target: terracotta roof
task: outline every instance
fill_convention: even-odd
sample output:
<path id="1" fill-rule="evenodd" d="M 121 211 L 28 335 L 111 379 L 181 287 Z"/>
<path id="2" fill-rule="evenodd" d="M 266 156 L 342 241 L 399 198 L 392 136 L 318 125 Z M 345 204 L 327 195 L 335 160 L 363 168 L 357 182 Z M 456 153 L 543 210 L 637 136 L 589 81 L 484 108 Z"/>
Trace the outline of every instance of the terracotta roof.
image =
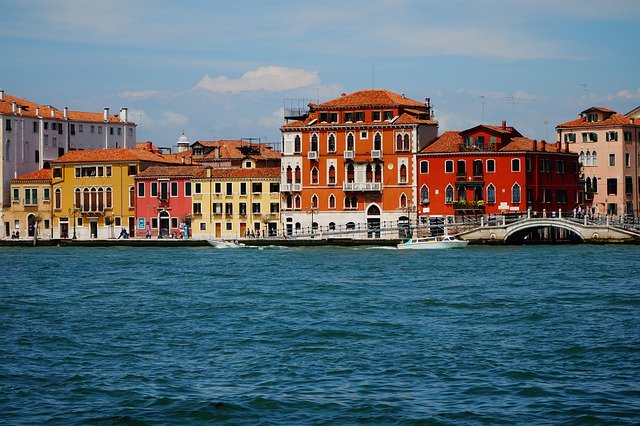
<path id="1" fill-rule="evenodd" d="M 264 144 L 258 144 L 240 140 L 220 140 L 216 141 L 196 141 L 192 146 L 196 144 L 200 144 L 204 147 L 211 148 L 219 147 L 219 154 L 212 151 L 201 157 L 194 157 L 203 162 L 234 160 L 250 157 L 256 159 L 277 159 L 281 158 L 281 153 L 274 150 L 271 146 Z M 256 150 L 243 154 L 242 150 L 244 147 L 253 148 Z"/>
<path id="2" fill-rule="evenodd" d="M 179 165 L 154 165 L 147 168 L 138 174 L 137 177 L 194 177 L 199 178 L 206 177 L 206 171 L 202 166 Z"/>
<path id="3" fill-rule="evenodd" d="M 246 178 L 244 179 L 253 178 L 265 178 L 280 179 L 281 168 L 277 167 L 267 167 L 263 168 L 254 168 L 250 169 L 234 168 L 221 168 L 217 169 L 213 168 L 209 169 L 211 173 L 211 178 L 223 179 Z M 206 168 L 204 172 L 206 177 Z"/>
<path id="4" fill-rule="evenodd" d="M 581 112 L 581 114 L 584 114 L 592 111 L 596 111 L 606 113 L 616 113 L 616 111 L 607 108 L 601 107 L 597 107 L 593 106 L 595 107 L 591 107 Z"/>
<path id="5" fill-rule="evenodd" d="M 340 97 L 320 104 L 312 104 L 312 108 L 317 109 L 345 108 L 352 107 L 377 106 L 383 107 L 402 106 L 408 106 L 425 107 L 425 104 L 405 97 L 402 95 L 386 90 L 362 90 L 348 94 L 344 94 Z"/>
<path id="6" fill-rule="evenodd" d="M 446 131 L 439 137 L 433 142 L 421 150 L 420 153 L 428 153 L 451 152 L 458 152 L 460 144 L 463 142 L 463 139 L 459 132 L 455 131 Z"/>
<path id="7" fill-rule="evenodd" d="M 430 120 L 426 119 L 419 118 L 413 115 L 406 113 L 402 113 L 399 118 L 392 123 L 395 124 L 434 124 L 434 122 Z"/>
<path id="8" fill-rule="evenodd" d="M 52 177 L 52 169 L 38 169 L 40 170 L 33 171 L 20 176 L 11 180 L 12 184 L 13 183 L 32 181 L 51 181 Z"/>
<path id="9" fill-rule="evenodd" d="M 164 163 L 175 163 L 176 161 L 172 158 L 168 158 L 161 154 L 151 152 L 145 149 L 112 148 L 112 149 L 80 150 L 70 151 L 64 155 L 53 161 L 53 163 L 70 163 L 109 162 L 142 161 Z"/>
<path id="10" fill-rule="evenodd" d="M 547 143 L 543 141 L 539 141 L 530 139 L 525 137 L 513 137 L 509 143 L 500 149 L 501 152 L 527 151 L 548 152 L 561 152 L 561 144 L 557 143 Z"/>
<path id="11" fill-rule="evenodd" d="M 53 107 L 49 105 L 40 104 L 20 98 L 4 93 L 3 98 L 0 102 L 0 114 L 4 115 L 23 116 L 32 118 L 36 118 L 36 108 L 39 108 L 39 116 L 46 120 L 53 120 L 64 121 L 64 110 Z M 90 112 L 74 111 L 68 110 L 67 114 L 68 120 L 73 121 L 93 122 L 98 123 L 104 123 L 104 117 L 102 112 Z M 108 115 L 108 123 L 122 123 L 118 115 Z M 13 114 L 13 102 L 22 108 L 21 115 L 17 113 Z M 129 124 L 136 124 L 130 121 Z"/>
<path id="12" fill-rule="evenodd" d="M 568 128 L 577 127 L 608 127 L 613 126 L 628 125 L 632 124 L 630 117 L 614 112 L 611 116 L 601 121 L 593 122 L 588 122 L 586 116 L 582 116 L 570 121 L 559 124 L 555 127 L 570 127 Z"/>

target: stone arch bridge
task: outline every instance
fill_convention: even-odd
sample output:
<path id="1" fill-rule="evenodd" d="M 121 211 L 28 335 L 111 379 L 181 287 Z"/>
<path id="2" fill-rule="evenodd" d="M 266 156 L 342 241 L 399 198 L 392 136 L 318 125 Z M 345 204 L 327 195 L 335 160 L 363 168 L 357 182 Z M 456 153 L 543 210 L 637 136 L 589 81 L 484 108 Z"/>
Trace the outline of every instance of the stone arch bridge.
<path id="1" fill-rule="evenodd" d="M 640 232 L 612 225 L 608 223 L 591 223 L 569 219 L 543 217 L 545 218 L 526 218 L 517 220 L 513 222 L 491 225 L 483 224 L 479 227 L 458 233 L 461 238 L 472 241 L 477 241 L 513 243 L 524 242 L 529 239 L 539 237 L 544 240 L 551 240 L 558 239 L 576 242 L 625 242 L 640 241 Z"/>

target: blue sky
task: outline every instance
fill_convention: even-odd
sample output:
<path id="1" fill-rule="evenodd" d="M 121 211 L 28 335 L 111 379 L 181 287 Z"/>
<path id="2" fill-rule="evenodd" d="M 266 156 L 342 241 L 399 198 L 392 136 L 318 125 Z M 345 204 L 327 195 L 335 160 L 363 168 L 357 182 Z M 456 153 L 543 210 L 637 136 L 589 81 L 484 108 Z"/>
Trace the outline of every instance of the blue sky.
<path id="1" fill-rule="evenodd" d="M 391 90 L 417 100 L 431 97 L 441 131 L 462 130 L 480 123 L 499 124 L 504 119 L 530 138 L 555 140 L 554 125 L 572 119 L 589 106 L 605 106 L 624 114 L 640 104 L 638 29 L 640 0 L 494 0 L 472 1 L 443 0 L 255 1 L 193 1 L 137 0 L 83 1 L 0 0 L 2 13 L 0 29 L 0 85 L 7 93 L 41 103 L 83 111 L 99 111 L 108 106 L 114 113 L 127 106 L 133 119 L 139 123 L 138 137 L 161 146 L 173 146 L 184 129 L 190 141 L 225 138 L 259 138 L 270 143 L 279 141 L 284 99 L 328 100 L 347 92 L 375 87 Z"/>

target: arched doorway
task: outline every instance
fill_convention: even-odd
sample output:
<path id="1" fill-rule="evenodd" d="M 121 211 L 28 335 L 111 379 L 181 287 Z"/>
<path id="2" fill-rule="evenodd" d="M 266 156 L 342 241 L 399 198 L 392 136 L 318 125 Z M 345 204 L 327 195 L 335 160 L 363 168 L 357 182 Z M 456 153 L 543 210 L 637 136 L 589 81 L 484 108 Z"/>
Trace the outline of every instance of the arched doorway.
<path id="1" fill-rule="evenodd" d="M 169 236 L 170 219 L 169 214 L 168 212 L 163 210 L 159 214 L 159 236 L 164 238 Z"/>
<path id="2" fill-rule="evenodd" d="M 372 204 L 366 209 L 367 219 L 367 234 L 368 238 L 380 238 L 380 208 L 376 204 Z"/>
<path id="3" fill-rule="evenodd" d="M 36 218 L 34 214 L 29 214 L 27 217 L 28 233 L 28 237 L 34 237 L 34 236 L 36 232 Z"/>

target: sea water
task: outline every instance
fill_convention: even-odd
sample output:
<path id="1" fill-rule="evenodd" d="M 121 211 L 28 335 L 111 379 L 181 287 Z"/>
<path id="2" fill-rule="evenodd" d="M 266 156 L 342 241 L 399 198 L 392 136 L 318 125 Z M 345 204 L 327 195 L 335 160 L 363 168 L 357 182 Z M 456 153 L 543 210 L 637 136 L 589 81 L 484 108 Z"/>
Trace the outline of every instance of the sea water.
<path id="1" fill-rule="evenodd" d="M 638 424 L 640 420 L 640 266 L 638 246 L 580 245 L 576 246 L 470 246 L 463 250 L 405 251 L 377 248 L 106 248 L 66 247 L 0 248 L 0 424 L 170 424 L 217 423 L 240 424 L 550 424 Z"/>

